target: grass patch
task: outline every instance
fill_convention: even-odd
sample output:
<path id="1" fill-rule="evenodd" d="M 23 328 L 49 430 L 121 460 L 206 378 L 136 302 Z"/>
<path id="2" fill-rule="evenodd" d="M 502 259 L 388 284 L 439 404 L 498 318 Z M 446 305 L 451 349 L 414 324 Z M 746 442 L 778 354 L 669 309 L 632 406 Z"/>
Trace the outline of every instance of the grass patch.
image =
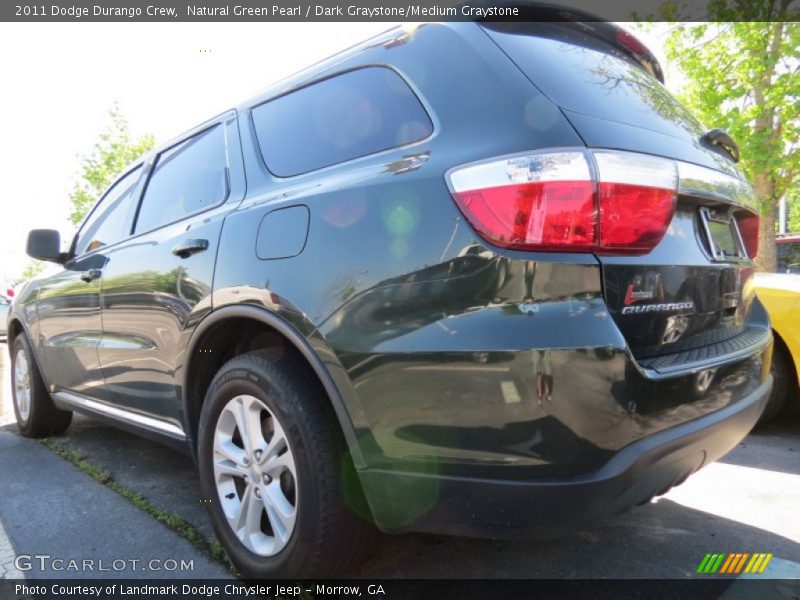
<path id="1" fill-rule="evenodd" d="M 184 519 L 179 516 L 162 510 L 150 503 L 145 497 L 114 480 L 109 471 L 88 461 L 86 454 L 49 439 L 39 439 L 41 444 L 88 475 L 97 482 L 109 488 L 137 507 L 145 512 L 185 539 L 200 551 L 223 565 L 236 575 L 236 570 L 217 540 L 210 540 Z"/>

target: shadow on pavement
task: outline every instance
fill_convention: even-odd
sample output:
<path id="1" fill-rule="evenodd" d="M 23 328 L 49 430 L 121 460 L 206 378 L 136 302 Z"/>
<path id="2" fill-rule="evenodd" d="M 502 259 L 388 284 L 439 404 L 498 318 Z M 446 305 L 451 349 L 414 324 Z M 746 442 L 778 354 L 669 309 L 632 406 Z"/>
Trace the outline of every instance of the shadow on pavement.
<path id="1" fill-rule="evenodd" d="M 718 462 L 722 463 L 780 472 L 792 475 L 800 475 L 800 416 L 792 411 L 783 410 L 776 419 L 765 425 L 758 427 L 733 450 Z"/>
<path id="2" fill-rule="evenodd" d="M 696 567 L 707 552 L 773 552 L 781 567 L 800 577 L 800 547 L 799 542 L 747 524 L 683 506 L 668 497 L 606 520 L 594 528 L 556 539 L 532 541 L 491 541 L 412 534 L 396 536 L 382 536 L 369 561 L 349 573 L 349 577 L 548 578 L 681 578 L 695 576 Z M 202 500 L 195 468 L 192 459 L 164 446 L 83 417 L 77 417 L 67 434 L 56 439 L 80 451 L 91 462 L 108 470 L 117 482 L 141 494 L 160 509 L 179 515 L 207 536 L 214 535 Z M 760 433 L 746 439 L 734 452 L 731 464 L 757 466 L 769 462 L 772 433 Z M 776 434 L 781 449 L 798 441 L 794 433 L 780 429 Z M 719 503 L 732 502 L 709 485 L 708 495 L 720 494 Z M 47 526 L 56 529 L 58 524 L 51 522 Z M 2 429 L 16 432 L 14 426 Z"/>

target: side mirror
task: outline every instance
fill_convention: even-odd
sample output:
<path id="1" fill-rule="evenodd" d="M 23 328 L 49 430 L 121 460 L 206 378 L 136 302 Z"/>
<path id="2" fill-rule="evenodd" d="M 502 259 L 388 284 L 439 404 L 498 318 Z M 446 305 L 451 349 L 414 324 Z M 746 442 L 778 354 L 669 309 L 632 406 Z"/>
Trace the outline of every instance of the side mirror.
<path id="1" fill-rule="evenodd" d="M 60 234 L 57 230 L 45 229 L 37 229 L 29 232 L 26 251 L 28 255 L 35 259 L 40 260 L 60 263 L 64 263 L 64 256 L 61 252 Z"/>

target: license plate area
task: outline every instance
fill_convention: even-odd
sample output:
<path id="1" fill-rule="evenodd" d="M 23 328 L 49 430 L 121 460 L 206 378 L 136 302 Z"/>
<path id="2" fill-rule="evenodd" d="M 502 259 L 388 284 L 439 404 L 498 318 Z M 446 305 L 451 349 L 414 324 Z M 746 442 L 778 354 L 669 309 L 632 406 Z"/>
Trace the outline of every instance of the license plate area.
<path id="1" fill-rule="evenodd" d="M 736 219 L 727 211 L 702 206 L 700 213 L 702 228 L 706 238 L 706 249 L 713 260 L 719 262 L 735 262 L 747 260 L 747 257 Z"/>

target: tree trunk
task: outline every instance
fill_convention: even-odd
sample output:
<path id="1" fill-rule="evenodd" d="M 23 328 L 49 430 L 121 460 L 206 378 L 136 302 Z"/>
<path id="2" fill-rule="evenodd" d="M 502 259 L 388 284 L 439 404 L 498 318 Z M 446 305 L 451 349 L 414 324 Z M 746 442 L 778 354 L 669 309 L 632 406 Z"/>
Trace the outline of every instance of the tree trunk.
<path id="1" fill-rule="evenodd" d="M 775 201 L 765 202 L 760 216 L 759 233 L 758 255 L 755 261 L 758 270 L 762 272 L 775 272 L 777 267 L 776 255 L 775 234 L 776 224 L 778 216 L 778 203 Z"/>

